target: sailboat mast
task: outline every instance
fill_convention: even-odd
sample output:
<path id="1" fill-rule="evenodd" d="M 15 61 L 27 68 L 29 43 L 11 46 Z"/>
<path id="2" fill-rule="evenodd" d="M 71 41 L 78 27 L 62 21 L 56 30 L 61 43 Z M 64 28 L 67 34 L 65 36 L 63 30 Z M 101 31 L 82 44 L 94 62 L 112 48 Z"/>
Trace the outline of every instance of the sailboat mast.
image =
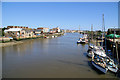
<path id="1" fill-rule="evenodd" d="M 80 24 L 79 26 L 79 34 L 80 32 Z"/>
<path id="2" fill-rule="evenodd" d="M 91 26 L 91 40 L 93 40 L 93 23 Z"/>
<path id="3" fill-rule="evenodd" d="M 102 16 L 102 22 L 103 20 L 102 25 L 102 42 L 101 46 L 103 47 L 103 35 L 104 23 L 104 13 Z"/>
<path id="4" fill-rule="evenodd" d="M 106 50 L 106 38 L 105 34 L 106 36 L 105 29 L 105 24 L 104 17 L 104 13 L 103 15 L 103 22 L 104 34 L 104 38 L 105 42 L 104 40 L 105 44 L 105 52 Z"/>

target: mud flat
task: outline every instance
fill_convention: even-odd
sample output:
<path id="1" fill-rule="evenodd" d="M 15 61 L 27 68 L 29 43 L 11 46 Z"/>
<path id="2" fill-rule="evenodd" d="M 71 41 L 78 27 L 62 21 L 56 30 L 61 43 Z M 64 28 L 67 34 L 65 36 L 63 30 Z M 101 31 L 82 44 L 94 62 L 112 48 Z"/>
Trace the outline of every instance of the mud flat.
<path id="1" fill-rule="evenodd" d="M 18 44 L 22 44 L 24 42 L 20 41 L 16 41 L 12 42 L 2 43 L 0 43 L 0 47 L 4 47 L 14 45 Z"/>

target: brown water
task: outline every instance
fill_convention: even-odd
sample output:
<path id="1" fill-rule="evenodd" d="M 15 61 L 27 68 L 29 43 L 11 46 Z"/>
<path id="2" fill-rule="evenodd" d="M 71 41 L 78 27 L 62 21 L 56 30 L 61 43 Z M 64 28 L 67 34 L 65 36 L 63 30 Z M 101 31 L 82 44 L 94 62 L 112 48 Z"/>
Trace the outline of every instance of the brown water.
<path id="1" fill-rule="evenodd" d="M 83 44 L 77 45 L 76 42 L 81 34 L 75 33 L 68 33 L 64 36 L 63 36 L 51 39 L 39 39 L 24 41 L 24 43 L 22 44 L 10 46 L 2 48 L 3 64 L 3 77 L 6 78 L 111 78 L 116 76 L 113 73 L 109 72 L 106 74 L 102 74 L 96 69 L 91 65 L 90 60 L 86 55 L 87 53 L 88 44 L 82 45 Z"/>

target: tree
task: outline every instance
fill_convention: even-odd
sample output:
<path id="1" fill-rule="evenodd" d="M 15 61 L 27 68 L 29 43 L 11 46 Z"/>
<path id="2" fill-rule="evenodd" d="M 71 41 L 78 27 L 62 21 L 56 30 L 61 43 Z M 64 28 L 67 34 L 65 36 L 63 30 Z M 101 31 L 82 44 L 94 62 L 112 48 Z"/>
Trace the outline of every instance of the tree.
<path id="1" fill-rule="evenodd" d="M 4 30 L 8 28 L 3 27 L 5 28 L 2 28 L 2 36 L 5 36 Z"/>

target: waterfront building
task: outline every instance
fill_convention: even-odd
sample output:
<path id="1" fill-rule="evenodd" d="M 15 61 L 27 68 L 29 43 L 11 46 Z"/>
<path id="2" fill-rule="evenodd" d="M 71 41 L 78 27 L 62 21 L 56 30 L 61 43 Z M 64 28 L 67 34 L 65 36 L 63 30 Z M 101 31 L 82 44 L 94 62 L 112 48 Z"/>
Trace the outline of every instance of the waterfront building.
<path id="1" fill-rule="evenodd" d="M 50 33 L 55 33 L 57 32 L 53 29 L 50 29 Z"/>
<path id="2" fill-rule="evenodd" d="M 57 33 L 61 32 L 61 29 L 59 27 L 55 27 L 57 28 L 50 29 L 50 33 Z"/>
<path id="3" fill-rule="evenodd" d="M 39 36 L 41 33 L 41 29 L 36 29 L 34 32 L 36 36 Z"/>
<path id="4" fill-rule="evenodd" d="M 5 36 L 7 37 L 11 37 L 15 39 L 19 39 L 32 38 L 34 35 L 32 30 L 29 30 L 21 28 L 11 28 L 7 29 L 3 32 L 5 32 Z"/>
<path id="5" fill-rule="evenodd" d="M 21 29 L 23 28 L 10 28 L 4 31 L 5 33 L 6 38 L 7 37 L 11 37 L 15 39 L 19 38 L 21 33 L 22 35 L 20 36 L 24 37 L 24 35 L 25 31 L 23 30 Z"/>
<path id="6" fill-rule="evenodd" d="M 33 30 L 24 30 L 25 32 L 25 38 L 30 38 L 35 37 L 34 32 L 33 34 Z"/>
<path id="7" fill-rule="evenodd" d="M 38 27 L 40 28 L 37 28 L 36 32 L 44 33 L 48 33 L 49 32 L 49 28 L 42 27 Z"/>
<path id="8" fill-rule="evenodd" d="M 110 28 L 109 30 L 108 28 L 107 35 L 112 34 L 114 34 L 114 30 L 116 34 L 119 35 L 120 35 L 120 28 L 117 28 L 113 29 L 115 28 Z"/>
<path id="9" fill-rule="evenodd" d="M 20 26 L 7 26 L 7 29 L 14 28 L 19 28 L 26 29 L 30 29 L 28 27 Z"/>

